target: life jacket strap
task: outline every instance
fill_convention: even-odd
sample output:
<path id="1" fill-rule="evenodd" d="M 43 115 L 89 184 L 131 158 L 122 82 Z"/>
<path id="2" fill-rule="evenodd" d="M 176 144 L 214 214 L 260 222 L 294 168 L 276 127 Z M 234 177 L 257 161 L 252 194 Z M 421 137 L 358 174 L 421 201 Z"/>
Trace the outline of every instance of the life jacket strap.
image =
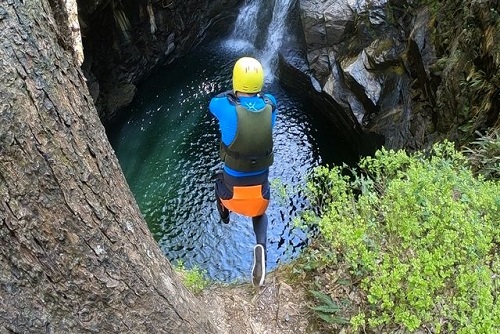
<path id="1" fill-rule="evenodd" d="M 236 105 L 241 105 L 241 103 L 239 99 L 233 91 L 226 91 L 225 94 L 231 104 Z M 276 107 L 276 106 L 266 95 L 261 92 L 256 93 L 257 97 L 262 98 L 266 104 L 271 105 L 273 109 L 272 110 L 274 111 Z"/>
<path id="2" fill-rule="evenodd" d="M 269 150 L 262 154 L 254 155 L 246 155 L 236 151 L 230 150 L 228 146 L 221 141 L 221 148 L 224 152 L 226 154 L 233 158 L 243 160 L 254 160 L 265 159 L 272 155 L 273 154 L 273 150 Z"/>

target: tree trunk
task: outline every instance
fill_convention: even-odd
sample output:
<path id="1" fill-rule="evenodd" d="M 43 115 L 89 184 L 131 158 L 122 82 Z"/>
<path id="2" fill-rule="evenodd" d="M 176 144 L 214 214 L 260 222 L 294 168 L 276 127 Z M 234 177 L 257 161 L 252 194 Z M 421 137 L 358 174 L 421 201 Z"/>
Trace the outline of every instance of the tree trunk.
<path id="1" fill-rule="evenodd" d="M 130 192 L 91 99 L 82 74 L 72 54 L 70 34 L 65 27 L 61 0 L 0 0 L 0 332 L 31 333 L 129 333 L 216 333 L 215 328 L 195 299 L 183 286 L 153 239 Z"/>

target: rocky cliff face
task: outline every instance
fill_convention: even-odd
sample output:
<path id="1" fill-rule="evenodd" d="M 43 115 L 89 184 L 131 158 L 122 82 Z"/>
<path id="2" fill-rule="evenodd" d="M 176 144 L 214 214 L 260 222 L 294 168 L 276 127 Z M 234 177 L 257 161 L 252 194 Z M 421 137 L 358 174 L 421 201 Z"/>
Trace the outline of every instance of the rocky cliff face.
<path id="1" fill-rule="evenodd" d="M 439 138 L 451 138 L 460 144 L 476 130 L 499 125 L 498 114 L 499 46 L 491 42 L 499 36 L 498 1 L 461 1 L 449 0 L 444 3 L 427 1 L 430 6 L 422 6 L 423 1 L 359 0 L 300 0 L 300 14 L 305 38 L 307 60 L 310 73 L 311 87 L 343 110 L 344 118 L 355 119 L 356 125 L 350 124 L 353 129 L 359 124 L 362 133 L 376 133 L 384 136 L 384 144 L 389 148 L 419 149 L 427 146 Z M 469 93 L 478 90 L 482 93 L 482 99 Z M 470 82 L 473 77 L 477 80 L 474 87 Z"/>
<path id="2" fill-rule="evenodd" d="M 395 6 L 384 0 L 373 1 L 357 0 L 300 0 L 300 11 L 307 48 L 307 57 L 312 78 L 318 90 L 327 95 L 339 105 L 345 113 L 350 114 L 363 133 L 372 132 L 383 136 L 385 145 L 390 148 L 398 148 L 405 147 L 416 148 L 426 143 L 425 132 L 430 120 L 429 115 L 417 115 L 413 113 L 410 95 L 412 88 L 416 86 L 414 80 L 420 78 L 418 85 L 428 86 L 428 68 L 435 57 L 429 38 L 427 27 L 428 16 L 424 10 L 414 16 L 408 15 L 405 8 Z"/>
<path id="3" fill-rule="evenodd" d="M 164 63 L 168 63 L 192 49 L 206 37 L 208 32 L 214 33 L 227 30 L 233 22 L 238 12 L 234 10 L 242 0 L 184 0 L 78 0 L 79 17 L 85 57 L 82 68 L 87 78 L 90 91 L 98 109 L 101 120 L 106 123 L 114 119 L 121 108 L 131 102 L 136 90 L 135 85 L 149 75 L 154 67 Z"/>

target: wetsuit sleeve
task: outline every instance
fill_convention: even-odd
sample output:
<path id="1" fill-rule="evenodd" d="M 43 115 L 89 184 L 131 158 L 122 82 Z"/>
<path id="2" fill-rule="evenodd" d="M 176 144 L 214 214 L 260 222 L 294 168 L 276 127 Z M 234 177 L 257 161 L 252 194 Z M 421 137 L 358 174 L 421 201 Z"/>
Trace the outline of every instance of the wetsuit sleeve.
<path id="1" fill-rule="evenodd" d="M 219 121 L 222 117 L 223 112 L 227 107 L 226 108 L 227 102 L 227 93 L 229 92 L 223 92 L 216 95 L 216 96 L 212 98 L 209 104 L 209 110 L 213 116 L 214 115 Z"/>
<path id="2" fill-rule="evenodd" d="M 276 100 L 274 96 L 270 94 L 265 94 L 266 97 L 270 100 L 273 107 L 272 114 L 272 126 L 274 127 L 276 121 L 277 115 L 277 104 Z"/>
<path id="3" fill-rule="evenodd" d="M 229 102 L 227 97 L 224 92 L 212 98 L 209 104 L 209 110 L 211 114 L 215 116 L 218 121 L 222 140 L 226 145 L 230 145 L 234 139 L 236 134 L 237 128 L 237 117 L 235 107 Z"/>
<path id="4" fill-rule="evenodd" d="M 220 106 L 222 105 L 222 101 L 223 97 L 219 97 L 219 94 L 211 99 L 209 105 L 209 109 L 210 113 L 218 119 L 219 118 L 218 115 L 219 115 L 221 110 Z"/>

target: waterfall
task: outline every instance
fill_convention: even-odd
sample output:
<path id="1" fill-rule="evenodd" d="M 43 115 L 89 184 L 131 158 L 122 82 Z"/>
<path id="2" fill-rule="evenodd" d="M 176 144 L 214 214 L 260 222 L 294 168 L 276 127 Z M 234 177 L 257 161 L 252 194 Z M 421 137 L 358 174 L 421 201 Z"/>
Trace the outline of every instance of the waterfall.
<path id="1" fill-rule="evenodd" d="M 230 41 L 236 45 L 249 44 L 253 45 L 257 52 L 255 56 L 259 58 L 264 68 L 268 74 L 268 80 L 272 80 L 277 61 L 277 56 L 284 37 L 287 33 L 287 16 L 296 0 L 276 0 L 272 1 L 266 0 L 249 0 L 240 9 Z"/>
<path id="2" fill-rule="evenodd" d="M 289 12 L 295 0 L 276 0 L 274 5 L 273 12 L 273 16 L 268 28 L 268 34 L 263 52 L 263 62 L 269 65 L 269 67 L 274 68 L 276 66 L 275 62 L 277 59 L 277 55 L 280 48 L 282 44 L 283 38 L 287 32 L 286 29 L 287 25 L 286 24 L 287 15 Z"/>
<path id="3" fill-rule="evenodd" d="M 256 33 L 258 30 L 257 24 L 257 20 L 258 14 L 262 5 L 261 1 L 255 0 L 251 0 L 248 2 L 246 2 L 244 6 L 240 9 L 239 14 L 237 18 L 235 23 L 235 27 L 231 36 L 231 40 L 239 40 L 247 42 L 254 44 L 257 35 Z"/>

